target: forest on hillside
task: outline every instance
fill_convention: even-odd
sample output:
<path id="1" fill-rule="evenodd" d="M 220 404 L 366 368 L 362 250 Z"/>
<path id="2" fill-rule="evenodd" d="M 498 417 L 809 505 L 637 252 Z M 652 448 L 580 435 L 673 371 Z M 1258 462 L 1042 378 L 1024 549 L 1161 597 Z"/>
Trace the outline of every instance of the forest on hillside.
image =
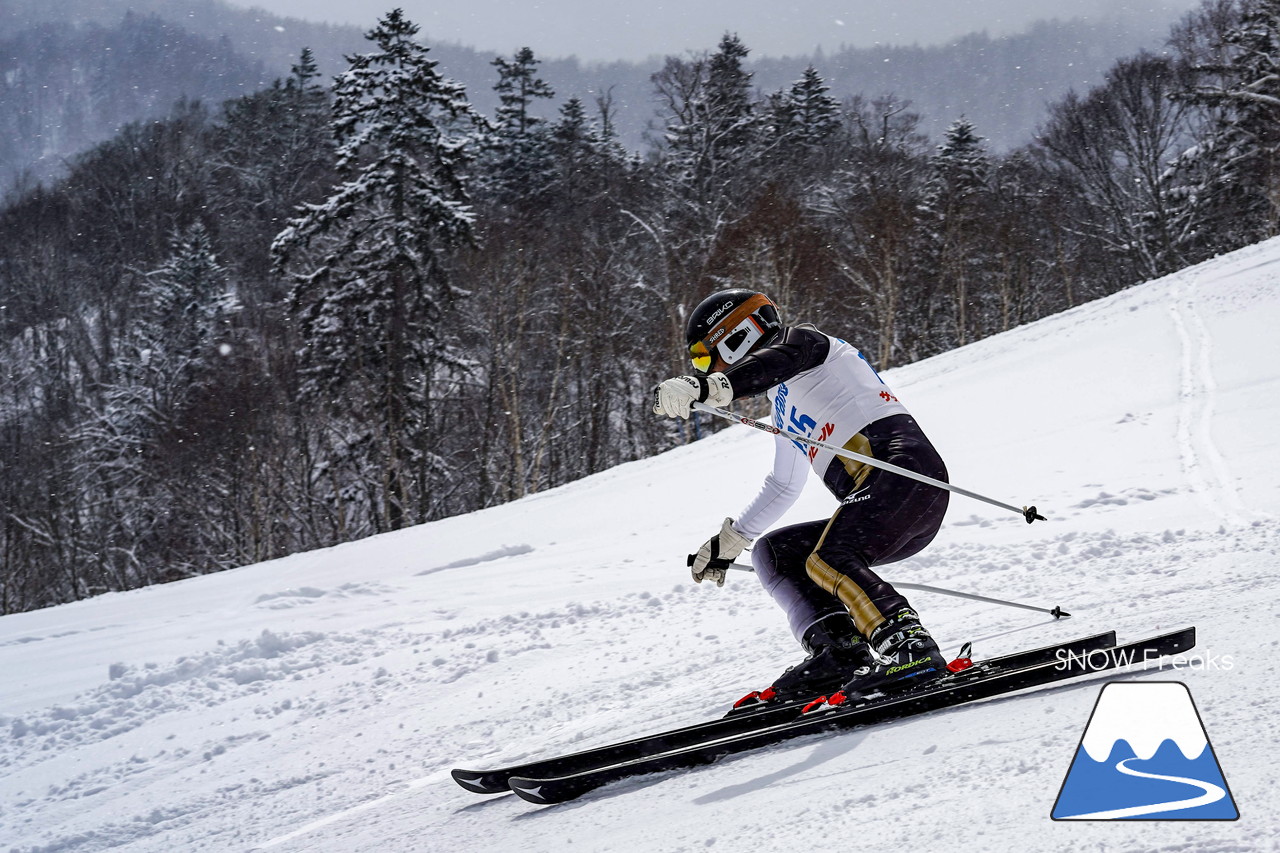
<path id="1" fill-rule="evenodd" d="M 481 112 L 400 12 L 387 13 L 330 87 L 305 48 L 287 79 L 217 107 L 183 101 L 167 119 L 139 122 L 71 160 L 65 180 L 16 193 L 0 211 L 0 612 L 19 611 L 224 569 L 506 502 L 677 445 L 695 428 L 652 417 L 647 393 L 655 381 L 690 368 L 682 353 L 684 311 L 712 290 L 737 285 L 769 291 L 791 321 L 808 320 L 857 344 L 879 368 L 925 358 L 1280 232 L 1280 0 L 1209 0 L 1174 28 L 1165 54 L 1140 53 L 1114 63 L 1101 84 L 1051 103 L 1035 142 L 996 153 L 973 120 L 958 115 L 939 138 L 929 138 L 910 104 L 889 94 L 834 98 L 820 67 L 805 68 L 792 83 L 762 94 L 748 65 L 748 47 L 730 33 L 706 53 L 670 58 L 650 77 L 659 131 L 642 152 L 621 145 L 609 93 L 586 99 L 555 93 L 528 47 L 492 62 L 494 110 Z"/>
<path id="2" fill-rule="evenodd" d="M 165 117 L 179 96 L 213 105 L 264 88 L 276 77 L 286 75 L 303 45 L 309 48 L 322 81 L 329 81 L 348 67 L 346 57 L 366 49 L 361 28 L 313 23 L 234 6 L 222 0 L 68 0 L 55 4 L 24 0 L 0 0 L 0 183 L 0 195 L 65 176 L 67 159 L 113 136 L 125 123 Z M 749 56 L 747 64 L 757 90 L 767 92 L 789 85 L 809 63 L 816 64 L 837 100 L 859 92 L 892 93 L 912 101 L 923 130 L 937 137 L 961 113 L 978 125 L 993 148 L 1002 151 L 1028 142 L 1049 100 L 1099 82 L 1111 62 L 1147 46 L 1159 50 L 1171 19 L 1148 10 L 1098 21 L 1066 20 L 1037 23 L 1023 32 L 995 38 L 980 32 L 947 44 L 927 46 L 895 45 L 842 49 L 807 57 Z M 653 120 L 656 103 L 650 78 L 663 60 L 592 62 L 539 55 L 539 76 L 563 95 L 576 94 L 589 102 L 607 92 L 619 142 L 632 151 L 648 147 L 648 136 L 660 133 Z M 464 84 L 476 109 L 491 115 L 499 103 L 492 86 L 492 53 L 436 40 L 430 32 L 418 33 L 451 78 Z M 539 104 L 541 118 L 554 118 L 555 104 Z"/>

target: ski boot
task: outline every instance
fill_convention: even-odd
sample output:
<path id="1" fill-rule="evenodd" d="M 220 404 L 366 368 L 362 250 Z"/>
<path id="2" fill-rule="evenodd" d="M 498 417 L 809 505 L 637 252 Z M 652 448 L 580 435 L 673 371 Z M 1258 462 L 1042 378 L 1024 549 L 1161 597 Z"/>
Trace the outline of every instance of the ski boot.
<path id="1" fill-rule="evenodd" d="M 865 697 L 879 693 L 890 693 L 916 688 L 948 673 L 947 663 L 933 638 L 921 624 L 915 611 L 905 606 L 891 615 L 871 632 L 867 642 L 875 662 L 865 670 L 857 673 L 845 683 L 841 691 L 848 698 Z"/>
<path id="2" fill-rule="evenodd" d="M 780 704 L 801 700 L 809 700 L 835 692 L 844 684 L 861 673 L 870 673 L 874 663 L 868 643 L 857 631 L 852 619 L 847 613 L 835 613 L 822 618 L 805 632 L 802 644 L 809 656 L 803 661 L 789 668 L 764 691 L 751 693 L 735 704 L 734 711 L 745 710 L 763 703 Z"/>

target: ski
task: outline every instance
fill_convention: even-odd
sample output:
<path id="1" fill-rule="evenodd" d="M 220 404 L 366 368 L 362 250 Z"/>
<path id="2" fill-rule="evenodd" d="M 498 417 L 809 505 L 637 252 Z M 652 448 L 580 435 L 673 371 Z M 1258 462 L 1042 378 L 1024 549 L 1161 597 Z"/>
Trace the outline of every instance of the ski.
<path id="1" fill-rule="evenodd" d="M 565 802 L 604 785 L 642 775 L 666 772 L 713 763 L 726 756 L 772 745 L 797 737 L 875 724 L 1078 677 L 1082 675 L 1140 664 L 1191 649 L 1195 644 L 1194 626 L 1136 642 L 1063 657 L 1029 667 L 999 671 L 962 683 L 946 683 L 900 697 L 874 700 L 851 707 L 844 705 L 809 714 L 774 725 L 730 735 L 577 772 L 537 777 L 516 774 L 508 779 L 511 790 L 530 803 L 545 804 Z"/>
<path id="2" fill-rule="evenodd" d="M 689 747 L 704 741 L 739 735 L 793 720 L 800 716 L 807 700 L 778 705 L 767 704 L 730 714 L 723 718 L 590 749 L 580 752 L 497 769 L 479 771 L 454 769 L 451 775 L 459 785 L 472 793 L 493 794 L 510 790 L 509 781 L 512 777 L 543 778 L 563 776 L 636 759 L 655 753 Z M 978 661 L 970 668 L 944 677 L 947 685 L 963 684 L 991 674 L 1024 668 L 1058 660 L 1061 655 L 1082 654 L 1111 647 L 1116 643 L 1115 631 L 1103 633 Z"/>

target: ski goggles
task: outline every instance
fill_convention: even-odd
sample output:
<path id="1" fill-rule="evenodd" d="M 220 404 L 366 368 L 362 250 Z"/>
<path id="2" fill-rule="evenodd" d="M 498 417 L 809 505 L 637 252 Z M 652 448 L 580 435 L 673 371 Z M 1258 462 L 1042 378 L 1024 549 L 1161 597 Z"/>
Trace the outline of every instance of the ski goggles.
<path id="1" fill-rule="evenodd" d="M 748 315 L 731 328 L 719 327 L 706 339 L 696 342 L 689 348 L 691 361 L 696 371 L 705 374 L 710 372 L 717 359 L 726 366 L 733 364 L 750 352 L 755 345 L 764 335 L 763 324 L 753 315 Z M 709 348 L 708 340 L 715 341 Z"/>
<path id="2" fill-rule="evenodd" d="M 710 372 L 712 357 L 704 342 L 698 341 L 689 348 L 691 361 L 695 370 L 700 373 L 704 374 Z"/>

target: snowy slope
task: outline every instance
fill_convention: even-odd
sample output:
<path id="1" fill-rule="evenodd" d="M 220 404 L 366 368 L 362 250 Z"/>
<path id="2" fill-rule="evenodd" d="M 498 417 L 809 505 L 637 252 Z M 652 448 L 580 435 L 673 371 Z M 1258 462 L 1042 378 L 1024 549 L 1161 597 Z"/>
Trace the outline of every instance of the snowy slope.
<path id="1" fill-rule="evenodd" d="M 751 497 L 770 460 L 771 441 L 744 427 L 505 506 L 368 540 L 194 580 L 0 619 L 0 851 L 349 850 L 654 851 L 865 847 L 920 850 L 1273 849 L 1280 825 L 1271 797 L 1280 783 L 1275 753 L 1280 458 L 1274 438 L 1280 410 L 1280 239 L 886 375 L 946 456 L 954 482 L 1017 504 L 1036 503 L 1051 520 L 1033 525 L 980 503 L 956 499 L 933 547 L 886 575 L 1063 607 L 1076 616 L 1058 624 L 1030 613 L 918 593 L 912 598 L 949 653 L 969 639 L 983 656 L 1113 627 L 1127 639 L 1190 623 L 1201 628 L 1196 666 L 1132 676 L 1188 683 L 1242 815 L 1238 823 L 1054 823 L 1048 817 L 1104 678 L 769 750 L 683 775 L 631 782 L 565 806 L 537 809 L 510 795 L 478 799 L 448 779 L 449 767 L 501 764 L 700 720 L 800 658 L 780 613 L 749 575 L 735 574 L 723 590 L 689 582 L 683 558 Z M 815 479 L 788 521 L 829 515 L 833 504 Z"/>

